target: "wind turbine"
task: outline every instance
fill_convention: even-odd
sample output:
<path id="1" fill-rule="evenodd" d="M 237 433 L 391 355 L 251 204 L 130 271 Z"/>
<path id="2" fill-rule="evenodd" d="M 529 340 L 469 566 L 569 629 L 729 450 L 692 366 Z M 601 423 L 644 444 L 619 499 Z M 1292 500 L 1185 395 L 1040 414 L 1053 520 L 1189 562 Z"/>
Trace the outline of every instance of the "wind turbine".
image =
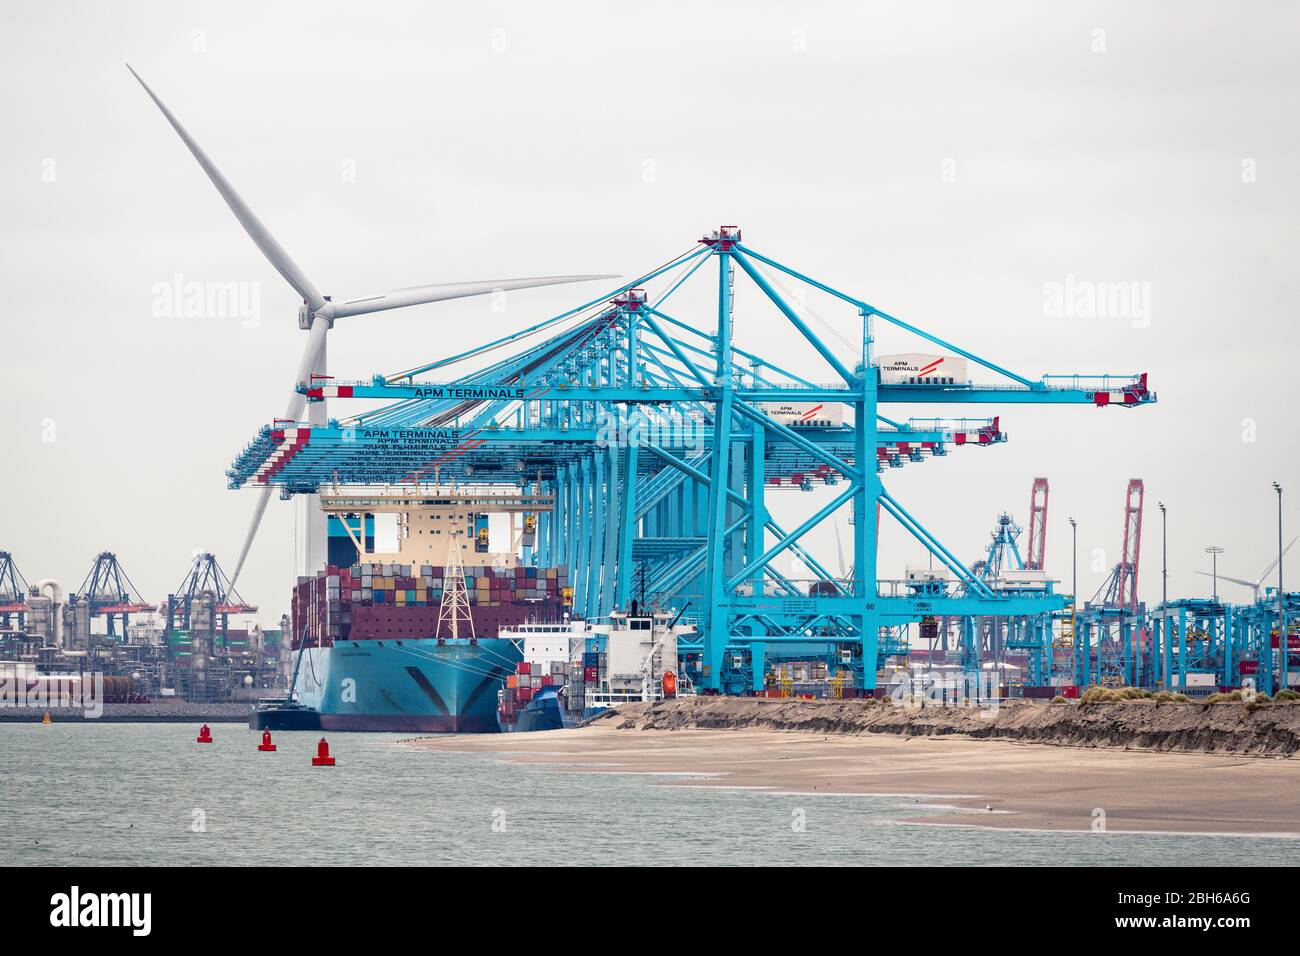
<path id="1" fill-rule="evenodd" d="M 1256 580 L 1239 579 L 1220 573 L 1217 576 L 1219 580 L 1235 583 L 1252 589 L 1255 602 L 1260 602 L 1260 590 L 1264 582 L 1276 567 L 1281 556 L 1285 555 L 1296 542 L 1297 538 L 1293 538 L 1279 557 L 1274 559 L 1261 573 Z M 1210 572 L 1199 571 L 1195 572 L 1205 576 L 1212 576 Z"/>
<path id="2" fill-rule="evenodd" d="M 324 376 L 327 366 L 327 334 L 336 319 L 450 299 L 573 282 L 617 278 L 610 275 L 577 275 L 521 278 L 418 286 L 338 301 L 323 296 L 253 212 L 175 116 L 129 64 L 125 64 L 175 130 L 260 251 L 304 301 L 298 316 L 300 328 L 309 332 L 293 383 L 293 389 L 284 417 L 291 422 L 301 420 L 307 397 L 297 391 L 297 385 L 313 376 Z M 307 573 L 324 564 L 326 541 L 324 515 L 320 512 L 315 494 L 307 498 L 308 526 L 306 547 Z M 229 585 L 233 588 L 245 562 L 272 492 L 268 484 L 261 491 Z M 322 428 L 328 421 L 324 401 L 312 403 L 308 412 L 310 425 Z"/>

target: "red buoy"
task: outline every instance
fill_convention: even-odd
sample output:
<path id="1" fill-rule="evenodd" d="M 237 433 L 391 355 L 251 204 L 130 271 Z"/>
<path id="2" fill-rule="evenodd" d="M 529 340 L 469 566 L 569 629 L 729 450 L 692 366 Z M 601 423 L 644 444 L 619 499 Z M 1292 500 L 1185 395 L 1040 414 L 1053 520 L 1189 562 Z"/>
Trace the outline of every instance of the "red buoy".
<path id="1" fill-rule="evenodd" d="M 201 728 L 199 735 L 195 741 L 199 743 L 210 743 L 214 742 L 210 729 L 206 723 Z"/>
<path id="2" fill-rule="evenodd" d="M 312 766 L 335 766 L 335 758 L 329 755 L 329 745 L 323 736 L 318 743 L 318 751 L 316 756 L 312 758 Z"/>
<path id="3" fill-rule="evenodd" d="M 276 745 L 272 743 L 271 735 L 269 731 L 264 731 L 262 737 L 262 741 L 258 748 L 259 751 L 268 752 L 273 752 L 277 750 Z"/>

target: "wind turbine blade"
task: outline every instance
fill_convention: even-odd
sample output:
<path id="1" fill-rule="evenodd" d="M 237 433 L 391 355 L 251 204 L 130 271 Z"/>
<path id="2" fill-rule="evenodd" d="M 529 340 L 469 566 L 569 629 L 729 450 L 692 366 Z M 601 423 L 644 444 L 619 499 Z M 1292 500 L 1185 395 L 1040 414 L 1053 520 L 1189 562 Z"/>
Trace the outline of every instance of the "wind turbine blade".
<path id="1" fill-rule="evenodd" d="M 305 381 L 317 365 L 329 328 L 329 321 L 321 316 L 315 316 L 300 361 L 294 384 Z M 229 590 L 234 590 L 236 582 L 252 546 L 273 490 L 271 484 L 261 488 L 234 570 L 229 581 Z M 302 420 L 306 404 L 306 397 L 295 388 L 291 395 L 284 418 L 294 422 Z"/>
<path id="2" fill-rule="evenodd" d="M 309 376 L 317 369 L 322 351 L 329 329 L 329 320 L 322 316 L 316 315 L 313 320 L 293 383 L 294 389 L 285 413 L 284 418 L 291 421 L 301 421 L 306 405 L 306 396 L 298 391 L 296 387 L 299 383 L 309 383 Z"/>
<path id="3" fill-rule="evenodd" d="M 1296 542 L 1297 538 L 1293 538 L 1291 542 L 1283 549 L 1282 554 L 1279 558 L 1275 558 L 1261 573 L 1258 580 L 1261 582 L 1270 575 L 1277 566 L 1280 557 L 1285 555 Z"/>
<path id="4" fill-rule="evenodd" d="M 1234 577 L 1221 573 L 1216 575 L 1218 580 L 1234 583 L 1254 589 L 1259 587 L 1261 581 L 1253 581 Z M 1212 572 L 1197 571 L 1198 574 L 1209 577 L 1216 577 Z"/>
<path id="5" fill-rule="evenodd" d="M 565 276 L 535 277 L 418 286 L 369 295 L 331 303 L 334 317 L 352 316 L 445 300 L 482 295 L 499 291 L 508 291 L 577 282 L 620 278 L 614 275 L 569 275 Z"/>
<path id="6" fill-rule="evenodd" d="M 137 73 L 127 64 L 128 69 L 155 103 L 191 152 L 245 230 L 265 256 L 290 285 L 299 293 L 313 311 L 322 307 L 325 302 L 324 298 L 261 222 L 174 115 Z"/>
<path id="7" fill-rule="evenodd" d="M 228 590 L 233 591 L 246 559 L 249 553 L 272 493 L 272 486 L 268 485 L 260 490 L 250 523 L 233 572 L 230 577 Z"/>

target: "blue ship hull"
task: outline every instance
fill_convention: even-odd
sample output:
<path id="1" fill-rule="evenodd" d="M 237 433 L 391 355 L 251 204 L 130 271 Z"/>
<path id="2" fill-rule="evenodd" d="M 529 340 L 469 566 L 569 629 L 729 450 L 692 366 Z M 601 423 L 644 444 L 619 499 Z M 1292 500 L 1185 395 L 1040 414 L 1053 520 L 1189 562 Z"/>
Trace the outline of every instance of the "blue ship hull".
<path id="1" fill-rule="evenodd" d="M 308 648 L 298 672 L 297 690 L 300 703 L 319 712 L 322 730 L 457 733 L 498 732 L 496 714 L 499 687 L 521 658 L 521 652 L 511 641 L 495 638 L 476 641 L 423 639 L 342 641 L 329 648 Z"/>

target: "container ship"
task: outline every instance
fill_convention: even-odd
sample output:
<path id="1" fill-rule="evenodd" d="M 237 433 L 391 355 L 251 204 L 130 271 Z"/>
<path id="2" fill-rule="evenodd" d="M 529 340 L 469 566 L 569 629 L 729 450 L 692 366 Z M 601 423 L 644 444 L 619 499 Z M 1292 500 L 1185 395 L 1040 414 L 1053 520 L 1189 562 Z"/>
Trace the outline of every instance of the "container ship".
<path id="1" fill-rule="evenodd" d="M 345 513 L 346 503 L 320 499 L 331 515 L 329 554 L 335 562 L 296 583 L 292 603 L 293 650 L 298 657 L 289 701 L 318 715 L 322 730 L 457 733 L 496 732 L 499 691 L 522 658 L 520 642 L 501 635 L 531 622 L 561 621 L 571 598 L 565 567 L 536 567 L 519 564 L 516 551 L 490 552 L 486 517 L 491 510 L 527 507 L 518 497 L 504 503 L 490 495 L 423 494 L 381 499 L 371 493 L 365 511 Z M 373 552 L 372 512 L 383 508 L 398 512 L 398 549 L 381 555 Z M 534 524 L 525 513 L 524 531 L 515 543 L 530 547 Z M 443 556 L 442 564 L 420 563 L 416 557 Z"/>
<path id="2" fill-rule="evenodd" d="M 520 648 L 519 661 L 500 692 L 497 718 L 502 732 L 521 732 L 572 727 L 610 708 L 633 701 L 651 702 L 695 693 L 679 666 L 678 639 L 696 633 L 693 625 L 678 625 L 680 615 L 656 609 L 641 612 L 634 601 L 629 612 L 615 611 L 603 623 L 576 621 L 553 625 L 531 624 L 500 632 Z"/>

